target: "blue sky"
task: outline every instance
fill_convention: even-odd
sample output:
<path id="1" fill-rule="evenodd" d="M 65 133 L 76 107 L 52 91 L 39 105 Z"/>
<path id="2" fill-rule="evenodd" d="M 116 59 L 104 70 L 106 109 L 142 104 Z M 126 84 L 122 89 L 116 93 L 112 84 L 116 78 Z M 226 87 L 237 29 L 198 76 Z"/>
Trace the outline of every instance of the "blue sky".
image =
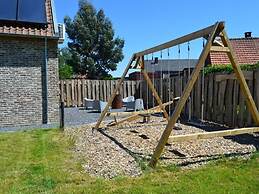
<path id="1" fill-rule="evenodd" d="M 122 37 L 125 41 L 124 53 L 125 58 L 118 66 L 117 71 L 111 73 L 115 76 L 120 76 L 132 54 L 142 50 L 197 30 L 213 24 L 217 21 L 226 21 L 226 29 L 229 37 L 242 37 L 245 31 L 252 31 L 254 36 L 259 36 L 259 0 L 249 0 L 243 1 L 239 0 L 215 1 L 197 0 L 193 1 L 189 0 L 182 0 L 180 1 L 170 0 L 92 0 L 90 2 L 98 9 L 102 8 L 105 12 L 112 22 L 117 36 Z M 73 18 L 78 10 L 78 0 L 55 0 L 58 21 L 63 22 L 64 15 L 68 15 Z M 201 50 L 202 42 L 195 41 L 193 44 L 191 41 L 191 58 L 196 58 Z M 186 58 L 186 45 L 182 45 L 182 58 Z M 176 51 L 172 50 L 169 56 L 177 57 Z"/>

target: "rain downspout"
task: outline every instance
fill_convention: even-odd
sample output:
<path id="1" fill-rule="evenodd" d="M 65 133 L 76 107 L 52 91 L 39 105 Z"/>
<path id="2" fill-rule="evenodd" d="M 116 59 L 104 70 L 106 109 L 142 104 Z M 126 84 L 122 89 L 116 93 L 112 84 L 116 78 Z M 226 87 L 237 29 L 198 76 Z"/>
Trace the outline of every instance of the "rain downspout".
<path id="1" fill-rule="evenodd" d="M 48 124 L 48 44 L 47 40 L 48 41 L 47 37 L 45 37 L 44 42 L 44 73 L 45 77 L 43 85 L 44 85 L 44 90 L 43 94 L 44 94 L 43 98 L 45 102 L 44 101 L 43 114 L 44 114 L 43 117 L 43 124 Z"/>

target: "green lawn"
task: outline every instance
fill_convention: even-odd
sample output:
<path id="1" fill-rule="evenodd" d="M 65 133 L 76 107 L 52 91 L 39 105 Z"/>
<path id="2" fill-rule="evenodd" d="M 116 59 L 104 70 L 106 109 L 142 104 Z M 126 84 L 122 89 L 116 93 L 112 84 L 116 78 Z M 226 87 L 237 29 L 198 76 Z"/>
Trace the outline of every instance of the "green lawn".
<path id="1" fill-rule="evenodd" d="M 253 158 L 249 161 L 235 160 L 224 160 L 212 163 L 202 168 L 194 170 L 181 170 L 173 166 L 165 168 L 159 168 L 154 171 L 148 170 L 145 174 L 138 178 L 124 178 L 120 177 L 110 181 L 101 179 L 93 178 L 83 171 L 79 163 L 80 161 L 75 159 L 71 150 L 73 149 L 73 142 L 66 138 L 62 133 L 57 130 L 34 130 L 34 131 L 7 133 L 0 133 L 0 193 L 70 193 L 88 193 L 92 194 L 97 193 L 116 193 L 120 194 L 127 193 L 141 194 L 146 193 L 150 194 L 155 193 L 167 194 L 172 193 L 213 193 L 217 194 L 226 193 L 259 193 L 259 154 L 255 154 Z"/>

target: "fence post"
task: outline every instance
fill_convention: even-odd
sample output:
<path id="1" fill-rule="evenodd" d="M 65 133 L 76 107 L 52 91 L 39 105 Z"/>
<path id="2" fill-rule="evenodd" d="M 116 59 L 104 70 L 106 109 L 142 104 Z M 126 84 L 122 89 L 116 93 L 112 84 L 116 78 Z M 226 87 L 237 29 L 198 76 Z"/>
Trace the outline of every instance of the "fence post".
<path id="1" fill-rule="evenodd" d="M 61 102 L 60 105 L 60 129 L 63 130 L 64 130 L 64 116 L 65 118 L 64 111 L 64 102 Z"/>

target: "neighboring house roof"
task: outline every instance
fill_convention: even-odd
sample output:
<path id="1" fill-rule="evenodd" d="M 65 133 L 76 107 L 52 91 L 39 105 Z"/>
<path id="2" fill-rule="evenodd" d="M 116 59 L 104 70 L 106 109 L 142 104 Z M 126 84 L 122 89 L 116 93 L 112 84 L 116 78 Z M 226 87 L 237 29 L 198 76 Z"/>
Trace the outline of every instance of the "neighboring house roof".
<path id="1" fill-rule="evenodd" d="M 185 69 L 191 67 L 189 68 L 194 68 L 197 63 L 198 60 L 196 59 L 165 59 L 161 60 L 158 60 L 158 64 L 154 64 L 154 62 L 150 60 L 145 60 L 145 67 L 146 71 L 151 73 L 154 72 L 166 72 L 171 71 L 169 72 L 181 71 Z"/>
<path id="2" fill-rule="evenodd" d="M 236 57 L 239 64 L 255 64 L 259 62 L 259 38 L 254 38 L 250 37 L 248 38 L 238 38 L 230 39 L 230 42 L 231 44 Z M 210 52 L 208 62 L 206 63 L 213 64 L 230 64 L 230 62 L 226 53 L 218 52 Z"/>
<path id="3" fill-rule="evenodd" d="M 62 28 L 58 26 L 55 13 L 54 0 L 46 0 L 45 4 L 46 8 L 46 12 L 47 24 L 43 25 L 36 24 L 32 23 L 21 23 L 14 21 L 0 21 L 0 35 L 7 35 L 24 36 L 43 37 L 54 38 L 59 39 L 61 35 L 63 28 Z"/>

